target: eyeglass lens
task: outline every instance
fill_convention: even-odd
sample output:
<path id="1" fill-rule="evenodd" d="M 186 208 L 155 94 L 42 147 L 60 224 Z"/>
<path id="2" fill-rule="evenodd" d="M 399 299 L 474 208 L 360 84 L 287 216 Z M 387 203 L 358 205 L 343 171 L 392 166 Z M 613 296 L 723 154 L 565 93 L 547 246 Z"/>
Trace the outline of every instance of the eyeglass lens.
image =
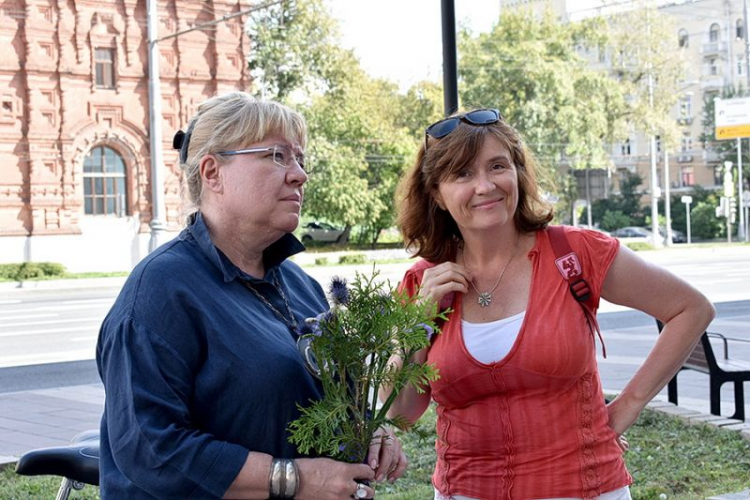
<path id="1" fill-rule="evenodd" d="M 493 109 L 482 109 L 470 112 L 464 115 L 449 118 L 436 123 L 427 128 L 426 133 L 434 138 L 441 138 L 453 132 L 462 119 L 463 120 L 474 125 L 484 125 L 494 123 L 500 119 L 498 111 Z"/>
<path id="2" fill-rule="evenodd" d="M 276 145 L 274 149 L 273 161 L 278 165 L 286 168 L 290 168 L 294 166 L 293 163 L 296 162 L 304 171 L 308 172 L 311 170 L 306 166 L 304 154 L 296 154 L 292 149 L 287 146 L 281 145 Z"/>

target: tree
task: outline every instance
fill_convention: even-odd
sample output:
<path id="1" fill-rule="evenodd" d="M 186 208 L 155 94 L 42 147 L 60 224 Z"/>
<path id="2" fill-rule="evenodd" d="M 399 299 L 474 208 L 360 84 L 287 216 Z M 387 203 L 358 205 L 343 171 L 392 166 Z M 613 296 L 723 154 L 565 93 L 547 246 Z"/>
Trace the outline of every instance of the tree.
<path id="1" fill-rule="evenodd" d="M 584 48 L 600 46 L 606 40 L 603 21 L 596 19 L 562 24 L 556 21 L 549 11 L 540 19 L 527 10 L 504 12 L 490 32 L 474 36 L 465 30 L 461 33 L 459 70 L 462 84 L 461 100 L 468 106 L 498 107 L 506 120 L 519 130 L 549 175 L 564 158 L 574 168 L 605 166 L 609 163 L 607 146 L 623 132 L 617 118 L 624 114 L 626 104 L 619 85 L 606 72 L 594 68 L 582 55 Z"/>
<path id="2" fill-rule="evenodd" d="M 322 0 L 288 0 L 276 5 L 252 12 L 248 25 L 251 48 L 248 63 L 255 84 L 254 89 L 255 94 L 285 103 L 294 91 L 303 90 L 309 94 L 319 89 L 330 87 L 340 74 L 342 51 L 338 50 L 336 41 L 339 35 L 337 22 L 330 14 Z"/>
<path id="3" fill-rule="evenodd" d="M 627 173 L 620 181 L 620 195 L 611 197 L 606 199 L 597 200 L 592 203 L 592 214 L 594 219 L 602 222 L 602 229 L 611 230 L 628 225 L 635 225 L 640 226 L 644 224 L 645 216 L 641 204 L 642 191 L 639 188 L 643 180 L 640 175 L 633 173 Z M 623 221 L 622 217 L 617 217 L 617 212 L 628 217 L 628 223 L 620 226 L 613 226 L 613 224 L 622 223 Z M 605 224 L 604 218 L 607 213 L 610 214 Z"/>

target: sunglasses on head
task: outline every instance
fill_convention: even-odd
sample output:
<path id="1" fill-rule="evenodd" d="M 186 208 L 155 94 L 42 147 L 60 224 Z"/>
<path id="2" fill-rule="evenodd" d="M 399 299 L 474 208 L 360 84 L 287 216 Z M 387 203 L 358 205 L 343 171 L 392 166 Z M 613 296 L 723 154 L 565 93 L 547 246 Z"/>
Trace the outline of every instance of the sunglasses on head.
<path id="1" fill-rule="evenodd" d="M 447 118 L 434 123 L 426 128 L 425 133 L 425 152 L 427 149 L 428 137 L 432 137 L 438 139 L 446 136 L 453 132 L 462 121 L 469 124 L 477 126 L 493 124 L 498 122 L 503 119 L 498 109 L 480 109 Z"/>

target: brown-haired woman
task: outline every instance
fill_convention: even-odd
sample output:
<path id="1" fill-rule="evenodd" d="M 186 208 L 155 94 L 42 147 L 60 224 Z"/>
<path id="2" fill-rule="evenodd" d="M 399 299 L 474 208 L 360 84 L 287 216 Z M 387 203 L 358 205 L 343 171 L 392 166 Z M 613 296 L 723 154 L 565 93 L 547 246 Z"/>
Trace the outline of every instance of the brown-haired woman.
<path id="1" fill-rule="evenodd" d="M 414 422 L 423 414 L 432 398 L 437 404 L 437 463 L 433 478 L 436 499 L 587 499 L 612 500 L 629 499 L 631 478 L 621 456 L 628 446 L 623 436 L 646 404 L 676 373 L 713 317 L 714 309 L 702 294 L 671 273 L 642 261 L 636 254 L 600 232 L 564 227 L 564 236 L 579 260 L 596 310 L 600 298 L 649 313 L 666 324 L 652 352 L 621 393 L 610 404 L 605 404 L 596 363 L 595 328 L 559 272 L 548 226 L 553 211 L 540 195 L 533 158 L 518 134 L 494 109 L 477 109 L 439 121 L 426 129 L 425 142 L 399 191 L 399 222 L 407 245 L 421 258 L 406 274 L 402 288 L 453 310 L 428 352 L 419 352 L 417 361 L 435 363 L 441 377 L 423 391 L 403 391 L 390 411 Z"/>

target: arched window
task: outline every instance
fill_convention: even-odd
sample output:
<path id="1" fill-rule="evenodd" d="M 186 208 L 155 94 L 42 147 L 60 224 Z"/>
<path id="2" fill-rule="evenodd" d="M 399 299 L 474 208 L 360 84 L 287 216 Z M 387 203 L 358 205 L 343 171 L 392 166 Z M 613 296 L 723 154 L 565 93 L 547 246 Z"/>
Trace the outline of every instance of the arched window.
<path id="1" fill-rule="evenodd" d="M 681 29 L 678 34 L 678 44 L 680 48 L 687 48 L 689 44 L 689 38 L 687 30 L 683 29 Z"/>
<path id="2" fill-rule="evenodd" d="M 737 19 L 736 24 L 736 38 L 739 39 L 744 39 L 744 21 L 741 19 Z"/>
<path id="3" fill-rule="evenodd" d="M 84 189 L 84 207 L 86 215 L 100 215 L 122 217 L 127 215 L 126 177 L 125 164 L 122 158 L 115 150 L 105 146 L 100 146 L 93 148 L 84 161 L 83 175 Z"/>
<path id="4" fill-rule="evenodd" d="M 711 25 L 709 33 L 709 41 L 712 42 L 718 42 L 719 40 L 719 25 L 715 23 Z"/>

